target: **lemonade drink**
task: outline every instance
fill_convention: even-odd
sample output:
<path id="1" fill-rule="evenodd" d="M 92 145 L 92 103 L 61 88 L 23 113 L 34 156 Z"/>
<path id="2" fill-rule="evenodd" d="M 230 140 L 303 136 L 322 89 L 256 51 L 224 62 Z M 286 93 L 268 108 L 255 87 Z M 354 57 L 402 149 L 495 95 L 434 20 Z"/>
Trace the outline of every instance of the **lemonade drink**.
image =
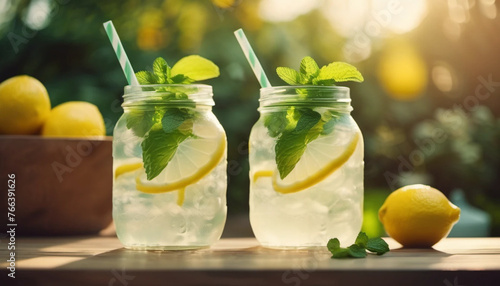
<path id="1" fill-rule="evenodd" d="M 190 249 L 210 246 L 221 237 L 226 217 L 226 138 L 224 130 L 212 112 L 213 101 L 211 85 L 155 85 L 127 86 L 125 90 L 123 107 L 125 112 L 116 124 L 113 142 L 113 163 L 114 173 L 113 196 L 113 216 L 116 227 L 117 236 L 125 247 L 135 249 L 153 249 L 157 250 L 180 249 Z M 157 166 L 163 166 L 168 159 L 168 164 L 162 169 Z"/>
<path id="2" fill-rule="evenodd" d="M 252 129 L 249 142 L 250 180 L 250 219 L 252 228 L 256 237 L 263 246 L 279 248 L 324 246 L 330 238 L 337 237 L 340 241 L 353 242 L 361 228 L 363 209 L 363 142 L 360 130 L 350 114 L 351 110 L 349 89 L 345 87 L 321 86 L 284 86 L 261 89 L 260 105 L 259 109 L 261 116 Z"/>

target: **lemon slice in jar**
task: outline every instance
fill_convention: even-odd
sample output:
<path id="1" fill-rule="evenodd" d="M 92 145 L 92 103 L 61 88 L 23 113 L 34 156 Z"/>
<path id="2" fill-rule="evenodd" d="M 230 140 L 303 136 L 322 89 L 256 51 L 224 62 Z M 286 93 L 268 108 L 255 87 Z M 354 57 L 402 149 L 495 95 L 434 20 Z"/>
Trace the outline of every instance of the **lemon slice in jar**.
<path id="1" fill-rule="evenodd" d="M 127 173 L 135 171 L 142 167 L 143 165 L 142 160 L 141 162 L 137 162 L 125 164 L 118 166 L 115 171 L 114 174 L 115 179 L 124 174 Z"/>
<path id="2" fill-rule="evenodd" d="M 197 120 L 193 127 L 193 136 L 180 143 L 174 155 L 171 160 L 162 172 L 149 182 L 143 169 L 136 178 L 136 186 L 137 190 L 147 193 L 162 193 L 182 189 L 201 180 L 214 169 L 225 156 L 226 144 L 226 137 L 222 128 L 213 124 L 208 120 Z"/>
<path id="3" fill-rule="evenodd" d="M 223 129 L 216 126 L 207 120 L 198 120 L 193 127 L 193 132 L 194 136 L 185 140 L 180 144 L 171 160 L 167 166 L 155 179 L 148 181 L 146 175 L 142 162 L 135 162 L 121 165 L 117 167 L 114 173 L 115 179 L 124 174 L 140 170 L 135 180 L 137 190 L 147 193 L 162 193 L 176 190 L 180 190 L 199 181 L 214 169 L 225 156 L 226 142 L 226 137 Z"/>
<path id="4" fill-rule="evenodd" d="M 294 168 L 285 179 L 280 179 L 278 171 L 264 170 L 260 170 L 254 173 L 252 182 L 256 182 L 259 178 L 266 177 L 272 177 L 272 184 L 275 191 L 284 194 L 299 192 L 317 184 L 322 181 L 345 164 L 354 153 L 360 140 L 360 134 L 354 133 L 346 140 L 345 135 L 338 135 L 320 137 L 308 144 L 301 158 Z M 330 146 L 336 146 L 334 149 Z"/>

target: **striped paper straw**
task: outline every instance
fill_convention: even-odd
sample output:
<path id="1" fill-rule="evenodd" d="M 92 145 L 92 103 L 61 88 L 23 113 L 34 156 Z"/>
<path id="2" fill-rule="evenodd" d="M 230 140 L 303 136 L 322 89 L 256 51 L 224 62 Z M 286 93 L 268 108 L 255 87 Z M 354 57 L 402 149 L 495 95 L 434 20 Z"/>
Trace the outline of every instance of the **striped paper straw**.
<path id="1" fill-rule="evenodd" d="M 133 69 L 127 56 L 124 49 L 119 37 L 112 22 L 113 21 L 106 21 L 103 25 L 111 43 L 119 61 L 126 78 L 129 85 L 139 85 Z"/>
<path id="2" fill-rule="evenodd" d="M 267 77 L 250 44 L 242 29 L 237 29 L 234 33 L 250 65 L 262 88 L 271 87 L 271 85 Z"/>

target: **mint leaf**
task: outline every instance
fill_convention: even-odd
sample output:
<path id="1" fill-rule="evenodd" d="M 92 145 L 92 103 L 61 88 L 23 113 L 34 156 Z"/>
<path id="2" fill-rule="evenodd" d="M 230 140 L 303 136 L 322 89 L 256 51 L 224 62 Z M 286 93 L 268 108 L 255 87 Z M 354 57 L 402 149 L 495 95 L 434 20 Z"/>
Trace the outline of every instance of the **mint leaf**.
<path id="1" fill-rule="evenodd" d="M 309 133 L 310 130 L 318 123 L 321 118 L 320 114 L 308 108 L 298 111 L 300 116 L 294 129 L 290 130 L 285 130 L 277 140 L 275 147 L 276 161 L 277 166 L 281 179 L 284 179 L 294 168 L 300 159 L 304 152 L 307 144 L 311 141 L 311 138 L 319 136 L 318 132 Z"/>
<path id="2" fill-rule="evenodd" d="M 167 133 L 163 131 L 161 124 L 155 124 L 152 128 L 146 135 L 141 145 L 143 150 L 143 161 L 148 180 L 152 180 L 160 174 L 170 161 L 174 155 L 180 143 L 190 136 L 176 130 Z"/>
<path id="3" fill-rule="evenodd" d="M 355 244 L 352 245 L 348 247 L 349 254 L 351 257 L 358 258 L 363 258 L 367 256 L 367 254 L 365 248 Z"/>
<path id="4" fill-rule="evenodd" d="M 155 75 L 150 72 L 146 71 L 140 71 L 135 74 L 137 79 L 139 83 L 143 85 L 154 84 L 157 82 Z"/>
<path id="5" fill-rule="evenodd" d="M 387 252 L 390 251 L 388 244 L 381 238 L 373 238 L 368 240 L 367 245 L 366 247 L 368 251 L 376 253 L 378 255 L 382 255 Z"/>
<path id="6" fill-rule="evenodd" d="M 265 114 L 264 117 L 264 125 L 267 129 L 268 130 L 268 134 L 273 138 L 274 138 L 280 135 L 285 129 L 289 122 L 287 118 L 287 112 L 281 112 L 283 111 L 279 112 L 274 112 L 270 114 Z"/>
<path id="7" fill-rule="evenodd" d="M 186 120 L 191 118 L 192 117 L 187 110 L 178 108 L 170 108 L 166 110 L 164 115 L 161 121 L 162 123 L 162 128 L 165 133 L 169 133 L 174 131 L 180 127 Z"/>
<path id="8" fill-rule="evenodd" d="M 323 131 L 322 129 L 321 135 L 326 135 L 330 134 L 333 130 L 336 124 L 338 123 L 340 116 L 336 115 L 332 114 L 334 113 L 329 113 L 330 114 L 329 118 L 326 116 L 324 115 L 328 113 L 324 113 L 322 119 L 323 123 L 324 121 L 323 127 Z"/>
<path id="9" fill-rule="evenodd" d="M 335 251 L 340 248 L 340 242 L 337 238 L 333 238 L 328 241 L 327 246 L 328 250 L 332 252 Z"/>
<path id="10" fill-rule="evenodd" d="M 314 85 L 321 86 L 334 86 L 335 84 L 335 80 L 331 79 L 321 79 L 315 78 L 312 80 L 312 84 Z"/>
<path id="11" fill-rule="evenodd" d="M 306 147 L 305 140 L 305 134 L 295 133 L 289 131 L 285 132 L 279 137 L 275 146 L 276 160 L 277 167 L 280 175 L 280 178 L 283 179 L 292 171 L 300 159 L 304 152 Z"/>
<path id="12" fill-rule="evenodd" d="M 162 57 L 158 57 L 153 63 L 153 71 L 156 76 L 158 80 L 157 83 L 159 84 L 163 84 L 167 82 L 167 78 L 169 78 L 170 68 L 167 63 Z"/>
<path id="13" fill-rule="evenodd" d="M 350 256 L 351 255 L 349 249 L 345 248 L 340 248 L 338 249 L 333 251 L 332 254 L 332 258 L 346 258 Z"/>
<path id="14" fill-rule="evenodd" d="M 168 83 L 171 84 L 189 84 L 193 82 L 194 82 L 194 80 L 182 74 L 178 74 L 168 79 Z"/>
<path id="15" fill-rule="evenodd" d="M 332 258 L 341 258 L 348 257 L 350 254 L 348 249 L 346 248 L 342 248 L 341 249 L 339 240 L 337 238 L 333 238 L 328 241 L 327 246 L 328 250 L 332 253 Z"/>
<path id="16" fill-rule="evenodd" d="M 333 130 L 335 126 L 336 120 L 333 118 L 332 118 L 323 125 L 323 130 L 321 134 L 322 135 L 326 135 L 330 134 Z"/>
<path id="17" fill-rule="evenodd" d="M 286 127 L 284 128 L 287 130 L 291 130 L 295 128 L 300 117 L 300 112 L 293 106 L 291 107 L 289 107 L 286 112 L 286 118 L 288 121 L 288 123 Z"/>
<path id="18" fill-rule="evenodd" d="M 300 66 L 300 73 L 306 77 L 309 80 L 317 76 L 319 72 L 319 68 L 317 64 L 314 59 L 308 56 L 302 59 Z"/>
<path id="19" fill-rule="evenodd" d="M 277 67 L 276 71 L 278 75 L 282 80 L 291 85 L 297 85 L 301 84 L 301 74 L 295 70 L 287 67 Z"/>
<path id="20" fill-rule="evenodd" d="M 321 116 L 319 113 L 308 108 L 304 108 L 306 109 L 300 109 L 299 112 L 301 115 L 297 122 L 297 124 L 294 131 L 293 132 L 297 133 L 301 133 L 309 131 L 312 127 L 316 125 L 321 118 Z"/>
<path id="21" fill-rule="evenodd" d="M 158 93 L 162 93 L 160 95 L 162 100 L 164 101 L 177 100 L 181 100 L 186 101 L 182 103 L 183 106 L 195 108 L 196 107 L 196 103 L 192 100 L 190 100 L 188 95 L 185 92 L 179 91 L 184 89 L 178 86 L 170 87 L 172 86 L 167 86 L 165 87 L 160 87 L 156 88 Z"/>
<path id="22" fill-rule="evenodd" d="M 131 130 L 138 137 L 142 137 L 150 130 L 154 123 L 153 119 L 155 111 L 151 110 L 131 109 L 125 113 L 126 123 L 126 127 Z"/>
<path id="23" fill-rule="evenodd" d="M 365 232 L 360 232 L 357 237 L 355 241 L 355 244 L 361 247 L 366 248 L 366 246 L 368 241 L 368 237 Z"/>
<path id="24" fill-rule="evenodd" d="M 337 82 L 353 81 L 358 82 L 363 82 L 364 79 L 360 72 L 353 66 L 347 63 L 343 62 L 333 62 L 328 65 L 321 68 L 318 75 L 316 79 L 315 78 L 316 83 L 324 83 L 332 81 Z"/>
<path id="25" fill-rule="evenodd" d="M 173 76 L 180 74 L 184 75 L 195 81 L 205 80 L 219 76 L 219 68 L 211 61 L 207 59 L 197 55 L 193 55 L 182 58 L 178 61 L 172 68 L 171 72 Z"/>

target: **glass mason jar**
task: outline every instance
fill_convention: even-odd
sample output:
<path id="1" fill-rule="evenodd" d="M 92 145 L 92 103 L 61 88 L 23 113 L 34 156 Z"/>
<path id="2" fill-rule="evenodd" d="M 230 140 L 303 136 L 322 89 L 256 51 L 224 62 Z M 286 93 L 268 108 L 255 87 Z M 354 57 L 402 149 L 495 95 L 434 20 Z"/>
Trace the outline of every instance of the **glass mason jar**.
<path id="1" fill-rule="evenodd" d="M 113 141 L 113 167 L 114 171 L 113 192 L 113 216 L 118 238 L 126 248 L 137 249 L 167 250 L 172 249 L 190 249 L 208 247 L 221 237 L 226 218 L 226 193 L 227 181 L 226 177 L 227 153 L 225 132 L 212 111 L 213 102 L 212 87 L 207 85 L 141 85 L 125 87 L 123 108 L 124 113 L 115 125 Z"/>
<path id="2" fill-rule="evenodd" d="M 349 88 L 345 87 L 317 86 L 281 86 L 261 89 L 259 111 L 261 116 L 252 129 L 249 141 L 250 185 L 250 220 L 253 232 L 262 246 L 276 248 L 289 248 L 325 246 L 329 239 L 336 237 L 343 243 L 352 243 L 361 229 L 363 210 L 363 141 L 361 131 L 350 114 L 351 110 Z"/>

